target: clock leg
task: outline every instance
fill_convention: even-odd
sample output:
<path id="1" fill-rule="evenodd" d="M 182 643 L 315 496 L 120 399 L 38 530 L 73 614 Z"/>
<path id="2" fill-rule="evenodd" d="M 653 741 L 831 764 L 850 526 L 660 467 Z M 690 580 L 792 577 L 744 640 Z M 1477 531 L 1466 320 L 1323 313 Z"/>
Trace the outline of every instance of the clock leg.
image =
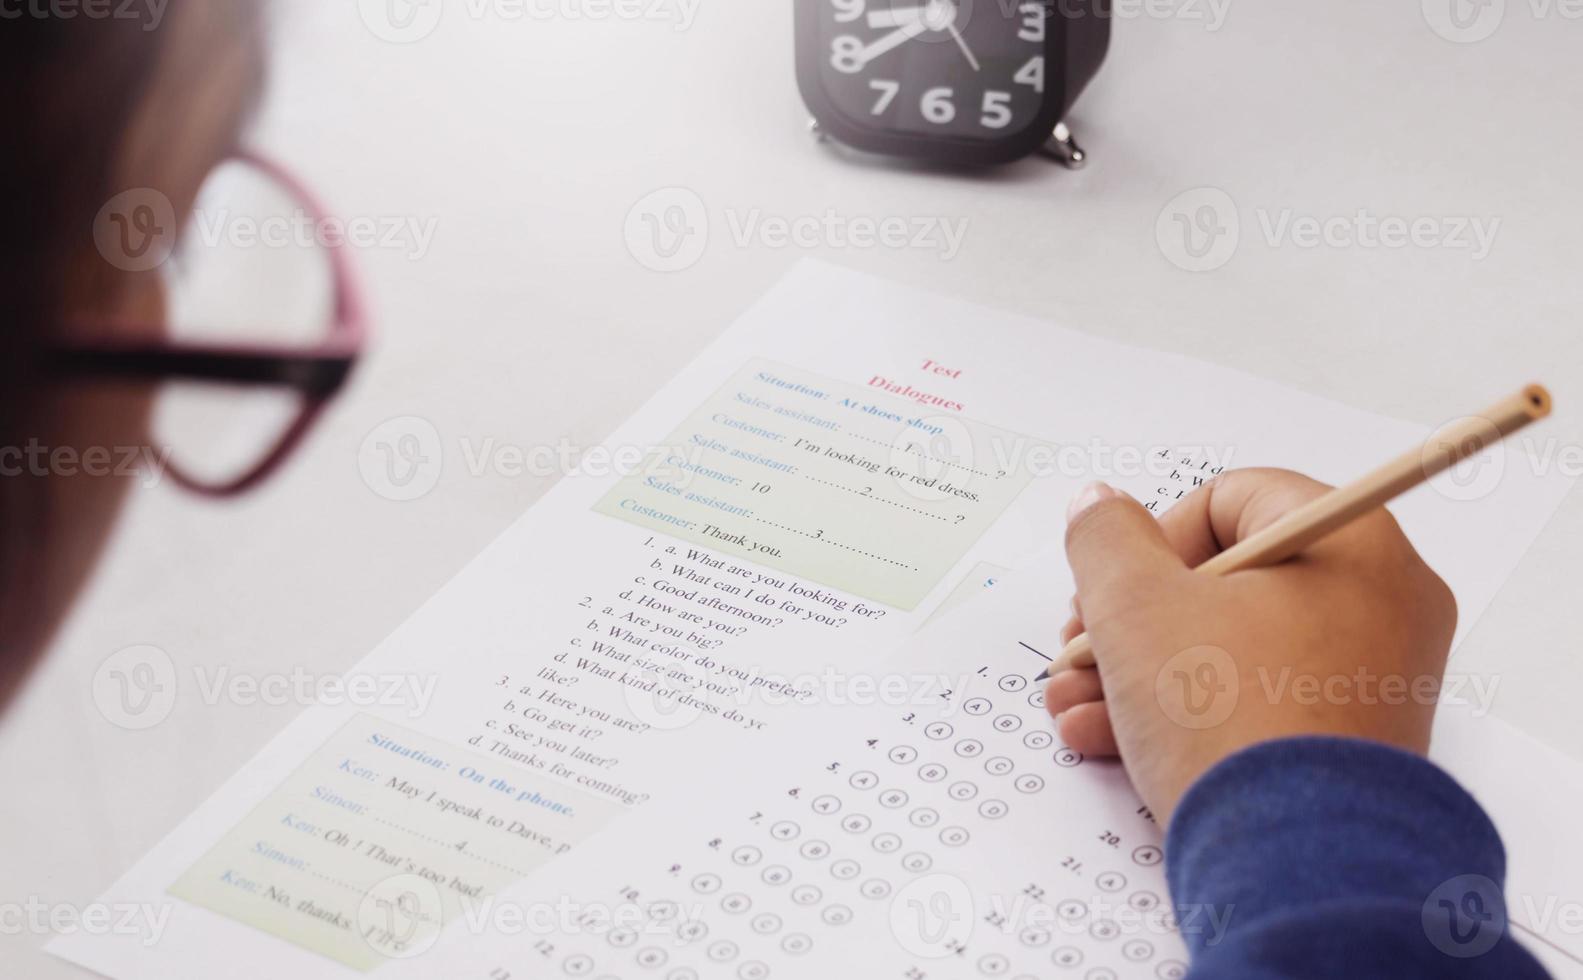
<path id="1" fill-rule="evenodd" d="M 808 129 L 809 133 L 817 142 L 822 144 L 828 142 L 828 137 L 817 119 L 810 118 L 808 124 Z"/>
<path id="2" fill-rule="evenodd" d="M 1088 162 L 1087 154 L 1077 143 L 1066 123 L 1062 122 L 1057 124 L 1051 136 L 1043 146 L 1042 152 L 1072 170 L 1082 169 Z"/>

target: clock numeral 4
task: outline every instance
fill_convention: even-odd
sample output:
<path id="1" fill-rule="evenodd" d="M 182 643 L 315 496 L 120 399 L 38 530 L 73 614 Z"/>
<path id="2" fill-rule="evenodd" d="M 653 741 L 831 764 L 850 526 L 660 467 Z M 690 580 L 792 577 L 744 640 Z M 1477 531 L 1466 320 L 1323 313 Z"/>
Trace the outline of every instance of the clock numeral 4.
<path id="1" fill-rule="evenodd" d="M 1017 83 L 1031 86 L 1035 92 L 1042 94 L 1044 90 L 1045 76 L 1045 60 L 1042 55 L 1033 57 L 1015 74 L 1014 79 Z"/>

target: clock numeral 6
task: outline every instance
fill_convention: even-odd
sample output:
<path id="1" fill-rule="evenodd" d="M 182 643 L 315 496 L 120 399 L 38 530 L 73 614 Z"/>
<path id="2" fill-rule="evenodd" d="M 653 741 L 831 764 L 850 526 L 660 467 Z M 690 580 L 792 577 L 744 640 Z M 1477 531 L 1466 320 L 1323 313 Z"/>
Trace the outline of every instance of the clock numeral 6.
<path id="1" fill-rule="evenodd" d="M 925 92 L 921 101 L 921 108 L 924 118 L 931 123 L 942 125 L 952 122 L 956 115 L 956 109 L 952 101 L 953 89 L 949 87 L 936 87 Z"/>
<path id="2" fill-rule="evenodd" d="M 833 0 L 833 5 L 835 9 L 835 20 L 839 23 L 850 23 L 860 19 L 864 14 L 867 0 Z"/>

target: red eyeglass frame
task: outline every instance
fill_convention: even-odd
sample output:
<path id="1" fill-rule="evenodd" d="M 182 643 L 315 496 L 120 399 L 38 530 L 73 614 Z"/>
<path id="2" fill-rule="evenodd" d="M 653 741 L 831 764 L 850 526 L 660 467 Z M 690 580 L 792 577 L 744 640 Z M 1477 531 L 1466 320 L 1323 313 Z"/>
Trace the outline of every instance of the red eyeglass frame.
<path id="1" fill-rule="evenodd" d="M 294 390 L 305 398 L 297 415 L 258 462 L 234 478 L 216 483 L 193 477 L 177 465 L 165 464 L 172 479 L 185 489 L 204 496 L 229 497 L 244 493 L 270 477 L 299 445 L 330 402 L 343 388 L 366 346 L 370 330 L 363 296 L 344 240 L 325 242 L 333 281 L 334 303 L 328 338 L 315 345 L 206 344 L 166 340 L 136 340 L 132 331 L 101 324 L 70 330 L 53 344 L 48 356 L 52 368 L 75 378 L 157 380 L 183 379 L 247 386 L 268 386 Z M 282 186 L 317 226 L 330 218 L 314 194 L 281 165 L 251 152 L 238 150 L 226 162 L 241 162 L 258 170 Z"/>

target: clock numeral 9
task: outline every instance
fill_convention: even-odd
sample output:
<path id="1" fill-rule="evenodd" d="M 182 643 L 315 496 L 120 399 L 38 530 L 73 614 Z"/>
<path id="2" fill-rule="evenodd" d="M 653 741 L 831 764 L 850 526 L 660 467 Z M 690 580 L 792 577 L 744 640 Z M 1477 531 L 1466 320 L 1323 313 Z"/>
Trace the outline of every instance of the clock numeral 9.
<path id="1" fill-rule="evenodd" d="M 931 123 L 942 125 L 948 124 L 955 119 L 956 109 L 952 101 L 953 89 L 949 87 L 937 87 L 928 90 L 922 97 L 921 108 L 924 118 Z"/>
<path id="2" fill-rule="evenodd" d="M 835 20 L 839 23 L 851 23 L 862 17 L 865 11 L 866 0 L 832 0 L 835 11 Z"/>

